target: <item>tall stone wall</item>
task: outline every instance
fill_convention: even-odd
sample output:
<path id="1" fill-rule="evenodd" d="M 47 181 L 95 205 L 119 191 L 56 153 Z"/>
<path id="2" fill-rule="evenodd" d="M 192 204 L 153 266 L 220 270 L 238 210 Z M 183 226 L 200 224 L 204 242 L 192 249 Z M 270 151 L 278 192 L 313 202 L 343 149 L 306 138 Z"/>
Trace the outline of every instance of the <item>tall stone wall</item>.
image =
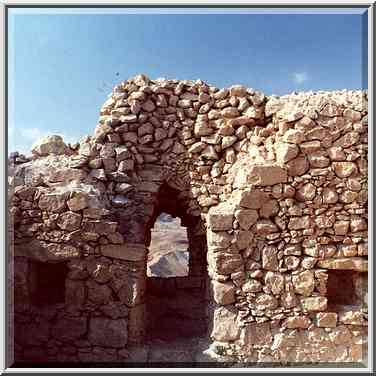
<path id="1" fill-rule="evenodd" d="M 103 105 L 94 135 L 68 147 L 60 137 L 48 137 L 33 148 L 33 160 L 18 165 L 9 183 L 11 257 L 14 261 L 15 323 L 15 352 L 17 360 L 104 361 L 127 361 L 134 342 L 141 345 L 145 338 L 147 315 L 146 260 L 151 228 L 163 209 L 182 218 L 182 222 L 207 256 L 207 266 L 198 256 L 195 269 L 199 278 L 205 278 L 206 268 L 210 278 L 208 311 L 211 345 L 208 354 L 214 358 L 251 362 L 337 362 L 360 361 L 365 358 L 367 339 L 367 93 L 358 91 L 318 92 L 272 97 L 239 85 L 220 90 L 201 81 L 151 80 L 141 74 L 117 86 Z M 61 301 L 38 301 L 38 276 L 44 269 L 33 264 L 65 263 L 65 285 Z M 345 300 L 338 299 L 341 281 L 346 281 L 349 292 Z M 201 242 L 206 235 L 207 245 Z"/>

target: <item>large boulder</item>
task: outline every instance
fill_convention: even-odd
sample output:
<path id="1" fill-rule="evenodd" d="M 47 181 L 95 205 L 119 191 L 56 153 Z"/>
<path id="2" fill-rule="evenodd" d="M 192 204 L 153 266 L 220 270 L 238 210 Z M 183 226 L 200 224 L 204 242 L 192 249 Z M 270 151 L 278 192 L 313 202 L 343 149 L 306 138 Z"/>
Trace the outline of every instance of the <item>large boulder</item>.
<path id="1" fill-rule="evenodd" d="M 32 147 L 32 153 L 39 156 L 46 156 L 50 154 L 54 154 L 59 155 L 67 153 L 68 149 L 67 145 L 64 142 L 62 137 L 58 135 L 53 135 L 51 136 L 47 136 L 41 139 L 35 143 Z"/>

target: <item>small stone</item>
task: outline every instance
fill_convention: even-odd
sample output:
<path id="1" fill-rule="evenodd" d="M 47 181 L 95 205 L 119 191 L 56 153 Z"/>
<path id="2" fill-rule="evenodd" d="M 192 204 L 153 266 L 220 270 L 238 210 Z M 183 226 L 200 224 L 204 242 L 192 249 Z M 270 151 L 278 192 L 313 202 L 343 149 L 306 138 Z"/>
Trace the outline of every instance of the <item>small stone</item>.
<path id="1" fill-rule="evenodd" d="M 318 296 L 316 297 L 311 297 L 303 298 L 301 299 L 301 303 L 303 310 L 308 311 L 325 311 L 327 308 L 327 297 Z"/>
<path id="2" fill-rule="evenodd" d="M 299 149 L 296 145 L 288 143 L 283 143 L 279 142 L 274 145 L 277 161 L 280 162 L 284 163 L 289 161 L 295 158 L 299 153 Z"/>
<path id="3" fill-rule="evenodd" d="M 315 287 L 315 282 L 314 275 L 311 271 L 307 270 L 306 270 L 292 277 L 292 284 L 293 282 L 295 292 L 304 296 L 310 296 L 312 293 Z"/>
<path id="4" fill-rule="evenodd" d="M 320 327 L 325 327 L 332 328 L 336 327 L 337 323 L 338 314 L 336 313 L 327 313 L 321 312 L 316 314 L 317 326 Z"/>
<path id="5" fill-rule="evenodd" d="M 87 194 L 82 192 L 76 192 L 71 199 L 67 201 L 67 205 L 70 210 L 73 211 L 79 211 L 85 209 L 88 205 L 89 199 Z"/>
<path id="6" fill-rule="evenodd" d="M 296 198 L 300 201 L 312 201 L 316 194 L 316 187 L 311 183 L 307 183 L 297 191 L 296 196 Z"/>
<path id="7" fill-rule="evenodd" d="M 80 214 L 72 212 L 65 212 L 59 216 L 58 221 L 57 219 L 57 224 L 61 229 L 69 231 L 73 231 L 79 228 L 80 228 L 82 218 Z"/>
<path id="8" fill-rule="evenodd" d="M 355 163 L 351 162 L 334 162 L 333 165 L 334 170 L 337 176 L 341 178 L 345 178 L 350 176 L 354 173 L 357 172 L 357 167 Z"/>
<path id="9" fill-rule="evenodd" d="M 299 130 L 293 129 L 288 129 L 285 133 L 283 137 L 283 141 L 290 143 L 296 144 L 300 144 L 301 143 L 305 140 L 305 136 L 303 132 Z"/>
<path id="10" fill-rule="evenodd" d="M 304 316 L 296 316 L 294 317 L 290 317 L 286 319 L 283 325 L 284 326 L 290 329 L 295 329 L 299 328 L 306 329 L 311 325 L 311 321 L 308 317 Z"/>

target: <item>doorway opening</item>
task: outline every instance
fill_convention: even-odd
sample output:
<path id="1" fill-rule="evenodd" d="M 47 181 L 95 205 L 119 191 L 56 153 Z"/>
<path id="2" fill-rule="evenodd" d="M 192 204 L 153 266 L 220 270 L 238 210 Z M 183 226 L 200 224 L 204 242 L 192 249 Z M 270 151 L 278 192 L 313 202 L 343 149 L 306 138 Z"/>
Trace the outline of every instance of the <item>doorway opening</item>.
<path id="1" fill-rule="evenodd" d="M 208 319 L 207 306 L 207 269 L 206 258 L 207 248 L 205 231 L 199 231 L 203 224 L 201 217 L 193 216 L 188 214 L 184 202 L 176 189 L 164 184 L 159 191 L 154 214 L 149 227 L 150 237 L 149 252 L 162 254 L 170 249 L 181 256 L 173 257 L 173 261 L 169 260 L 159 264 L 159 268 L 148 267 L 146 298 L 147 310 L 146 325 L 147 341 L 160 341 L 191 340 L 207 336 Z M 162 229 L 166 233 L 158 234 L 158 229 Z M 155 242 L 155 234 L 159 241 Z M 169 269 L 173 263 L 173 269 Z M 153 246 L 158 248 L 153 250 Z M 157 249 L 163 247 L 167 249 Z"/>

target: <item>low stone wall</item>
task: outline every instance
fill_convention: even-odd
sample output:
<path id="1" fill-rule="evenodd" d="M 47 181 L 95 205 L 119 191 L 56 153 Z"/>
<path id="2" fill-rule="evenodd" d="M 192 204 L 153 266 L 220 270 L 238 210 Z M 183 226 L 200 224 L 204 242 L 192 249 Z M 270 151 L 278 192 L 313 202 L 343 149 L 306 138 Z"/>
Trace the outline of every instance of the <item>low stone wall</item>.
<path id="1" fill-rule="evenodd" d="M 201 81 L 150 80 L 142 74 L 118 85 L 103 106 L 94 136 L 85 138 L 77 145 L 65 145 L 60 137 L 47 138 L 33 148 L 33 160 L 17 165 L 9 183 L 11 253 L 15 259 L 15 338 L 16 360 L 39 358 L 45 361 L 55 357 L 80 361 L 95 359 L 102 361 L 124 358 L 128 344 L 144 341 L 146 327 L 146 260 L 152 224 L 163 209 L 181 218 L 190 238 L 201 244 L 194 249 L 196 276 L 206 267 L 203 257 L 206 247 L 202 243 L 207 237 L 207 265 L 210 280 L 208 309 L 212 356 L 217 359 L 225 355 L 236 361 L 267 362 L 337 362 L 360 361 L 365 358 L 367 339 L 367 311 L 364 275 L 367 271 L 367 93 L 359 91 L 319 92 L 270 97 L 239 85 L 220 90 Z M 65 262 L 69 270 L 65 282 L 65 300 L 56 307 L 38 308 L 31 302 L 28 266 L 32 260 L 47 263 Z M 332 270 L 353 276 L 354 302 L 345 305 L 334 299 Z"/>

